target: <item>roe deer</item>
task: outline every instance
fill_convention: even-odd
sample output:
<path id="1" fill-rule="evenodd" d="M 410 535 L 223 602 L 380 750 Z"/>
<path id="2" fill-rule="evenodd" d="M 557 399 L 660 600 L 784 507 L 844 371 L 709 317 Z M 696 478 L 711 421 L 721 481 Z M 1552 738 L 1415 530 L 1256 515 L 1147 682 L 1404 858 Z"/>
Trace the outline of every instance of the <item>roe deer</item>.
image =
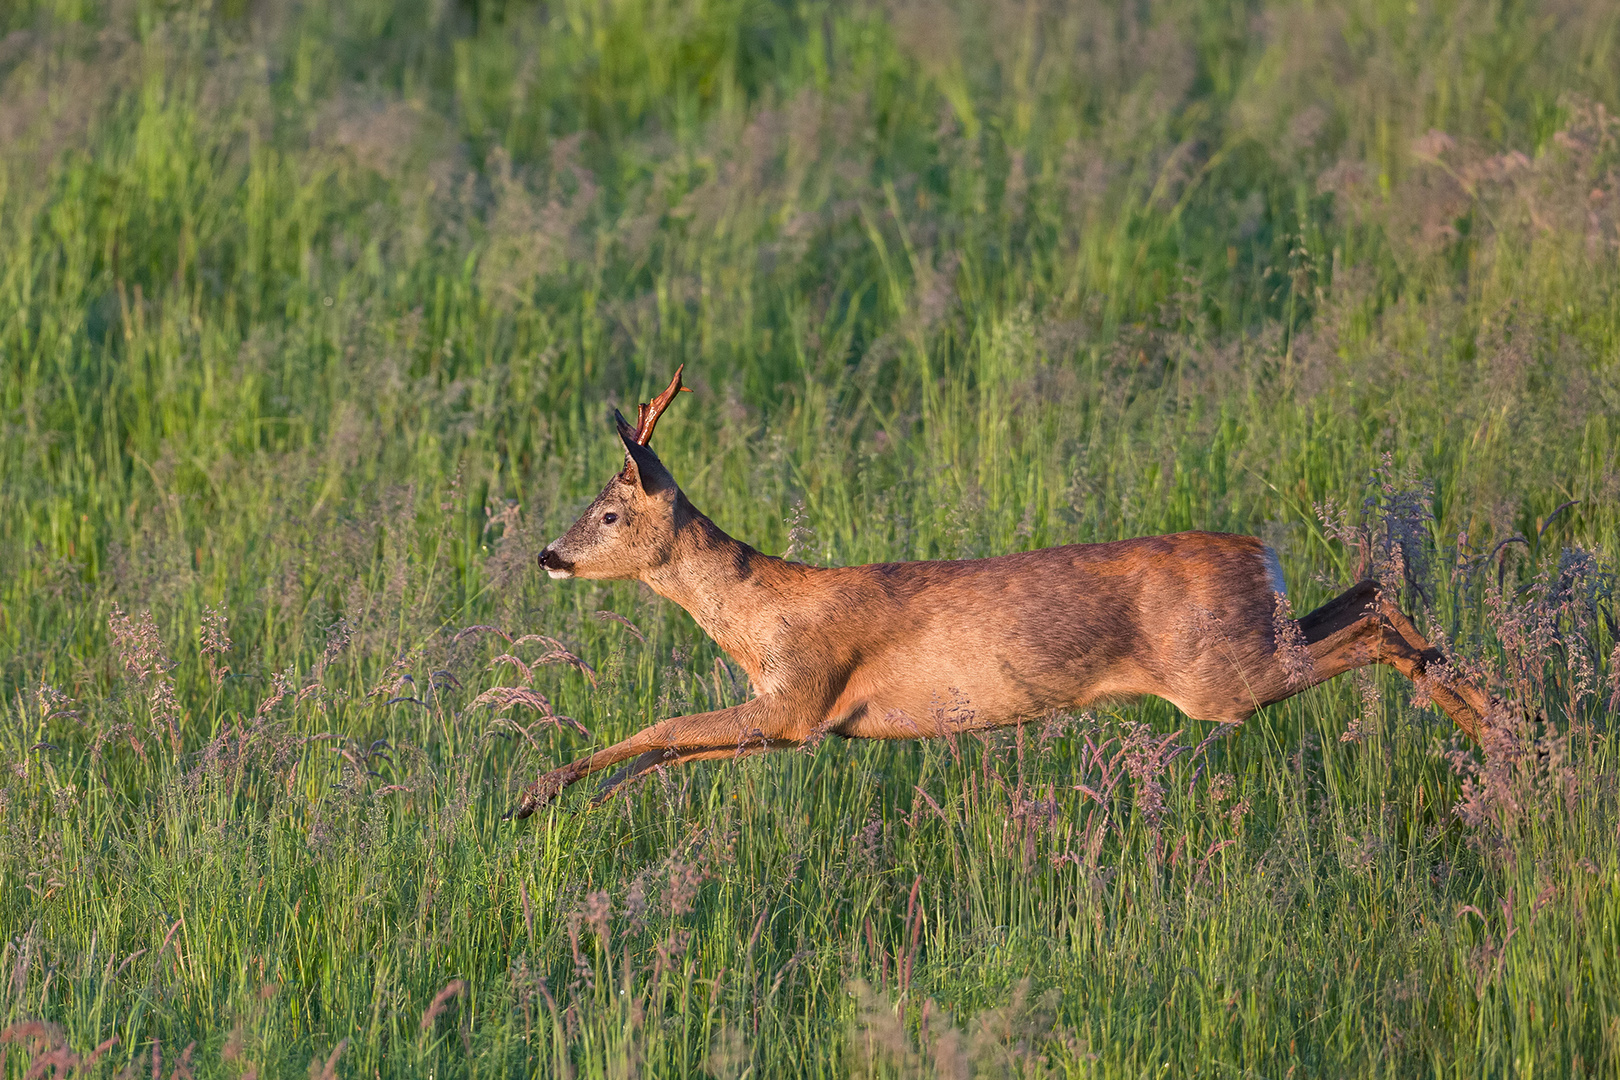
<path id="1" fill-rule="evenodd" d="M 553 771 L 526 790 L 514 813 L 524 818 L 577 780 L 625 762 L 601 794 L 656 766 L 797 746 L 831 734 L 854 738 L 914 738 L 1017 724 L 1051 711 L 1153 695 L 1166 699 L 1194 719 L 1230 724 L 1343 672 L 1375 663 L 1390 665 L 1415 683 L 1476 743 L 1490 702 L 1479 690 L 1447 672 L 1442 657 L 1371 579 L 1295 621 L 1285 616 L 1281 570 L 1274 552 L 1252 537 L 1199 532 L 1051 548 L 982 559 L 818 568 L 766 555 L 728 535 L 692 506 L 648 444 L 658 418 L 682 388 L 679 367 L 668 389 L 640 409 L 635 429 L 616 414 L 626 465 L 570 529 L 537 557 L 551 578 L 638 579 L 683 608 L 746 671 L 757 696 L 735 707 L 662 720 L 629 738 Z"/>

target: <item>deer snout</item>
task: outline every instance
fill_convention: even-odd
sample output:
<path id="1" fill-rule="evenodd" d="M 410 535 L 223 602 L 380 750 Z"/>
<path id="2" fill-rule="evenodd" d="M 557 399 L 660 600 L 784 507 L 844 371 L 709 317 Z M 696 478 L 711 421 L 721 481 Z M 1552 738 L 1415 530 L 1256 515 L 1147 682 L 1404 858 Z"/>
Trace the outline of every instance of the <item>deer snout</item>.
<path id="1" fill-rule="evenodd" d="M 539 566 L 545 570 L 551 579 L 562 579 L 572 577 L 574 573 L 573 565 L 558 554 L 552 546 L 547 546 L 538 557 Z"/>

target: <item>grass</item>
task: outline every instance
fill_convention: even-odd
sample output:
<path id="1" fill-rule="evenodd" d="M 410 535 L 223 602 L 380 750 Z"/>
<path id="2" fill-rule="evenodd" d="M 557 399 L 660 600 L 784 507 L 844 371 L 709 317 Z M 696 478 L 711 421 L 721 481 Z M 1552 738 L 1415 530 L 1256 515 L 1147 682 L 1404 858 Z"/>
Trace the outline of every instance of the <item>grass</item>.
<path id="1" fill-rule="evenodd" d="M 1369 0 L 869 6 L 732 0 L 17 1 L 0 9 L 0 971 L 0 1074 L 292 1076 L 1606 1076 L 1620 1066 L 1620 766 L 1611 737 L 1620 688 L 1614 579 L 1620 515 L 1620 13 L 1596 0 Z M 686 615 L 632 585 L 545 581 L 532 560 L 619 466 L 609 409 L 647 399 L 681 361 L 694 388 L 661 424 L 658 449 L 698 507 L 757 547 L 826 562 L 974 555 L 1196 527 L 1254 532 L 1278 548 L 1299 611 L 1349 583 L 1362 556 L 1410 570 L 1407 606 L 1514 705 L 1517 726 L 1487 761 L 1393 677 L 1340 678 L 1223 735 L 1151 701 L 954 743 L 844 744 L 669 772 L 592 812 L 577 798 L 520 826 L 499 820 L 524 782 L 667 714 L 737 702 L 748 688 Z M 492 686 L 528 687 L 586 730 L 472 702 Z M 526 665 L 551 648 L 473 627 L 550 636 L 592 666 Z"/>

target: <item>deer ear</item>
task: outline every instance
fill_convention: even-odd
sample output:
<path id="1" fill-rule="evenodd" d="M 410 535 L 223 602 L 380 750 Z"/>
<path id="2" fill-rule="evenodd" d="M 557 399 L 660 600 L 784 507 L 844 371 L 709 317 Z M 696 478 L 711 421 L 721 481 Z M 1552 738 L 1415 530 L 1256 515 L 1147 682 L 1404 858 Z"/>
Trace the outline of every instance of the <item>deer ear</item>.
<path id="1" fill-rule="evenodd" d="M 672 495 L 678 488 L 671 475 L 651 449 L 638 442 L 636 430 L 630 426 L 616 409 L 615 415 L 618 432 L 627 452 L 627 460 L 623 475 L 628 482 L 638 485 L 649 496 Z"/>

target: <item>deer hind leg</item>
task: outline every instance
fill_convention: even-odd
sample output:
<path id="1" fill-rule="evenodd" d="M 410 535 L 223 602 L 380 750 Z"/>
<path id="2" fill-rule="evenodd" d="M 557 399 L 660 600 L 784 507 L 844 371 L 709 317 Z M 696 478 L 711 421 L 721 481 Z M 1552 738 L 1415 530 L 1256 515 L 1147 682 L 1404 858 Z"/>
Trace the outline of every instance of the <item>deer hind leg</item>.
<path id="1" fill-rule="evenodd" d="M 1386 597 L 1381 596 L 1378 582 L 1364 581 L 1298 620 L 1311 661 L 1310 677 L 1303 682 L 1295 682 L 1275 700 L 1280 700 L 1345 672 L 1376 663 L 1390 665 L 1421 688 L 1469 737 L 1478 742 L 1491 700 L 1465 679 L 1439 676 L 1431 670 L 1444 663 L 1443 654 L 1422 637 L 1408 617 Z"/>
<path id="2" fill-rule="evenodd" d="M 732 754 L 749 749 L 774 749 L 800 743 L 807 728 L 771 697 L 763 696 L 737 706 L 713 712 L 676 717 L 659 722 L 614 745 L 555 769 L 527 788 L 509 817 L 525 818 L 560 795 L 564 789 L 583 778 L 626 761 L 633 763 L 608 782 L 607 789 L 660 763 L 674 763 Z"/>

